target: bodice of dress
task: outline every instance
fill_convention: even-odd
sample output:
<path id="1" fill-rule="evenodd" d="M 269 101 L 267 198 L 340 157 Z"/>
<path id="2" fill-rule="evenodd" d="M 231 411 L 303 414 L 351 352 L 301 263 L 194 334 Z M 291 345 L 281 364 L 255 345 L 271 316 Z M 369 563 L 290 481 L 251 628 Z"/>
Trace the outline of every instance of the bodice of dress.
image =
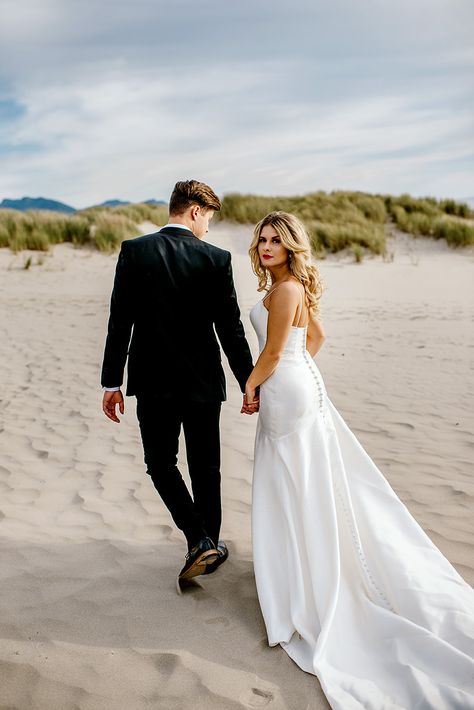
<path id="1" fill-rule="evenodd" d="M 291 326 L 289 336 L 282 355 L 282 359 L 297 359 L 304 358 L 306 351 L 307 327 L 301 327 Z M 253 307 L 250 312 L 250 319 L 257 335 L 259 346 L 260 353 L 265 346 L 267 338 L 268 312 L 263 303 L 263 300 L 259 300 Z"/>

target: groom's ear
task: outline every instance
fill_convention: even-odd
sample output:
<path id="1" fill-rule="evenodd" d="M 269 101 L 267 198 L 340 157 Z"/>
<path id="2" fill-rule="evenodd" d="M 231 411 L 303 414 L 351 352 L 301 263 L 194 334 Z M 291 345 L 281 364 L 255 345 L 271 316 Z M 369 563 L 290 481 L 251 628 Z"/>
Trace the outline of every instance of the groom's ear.
<path id="1" fill-rule="evenodd" d="M 199 205 L 195 204 L 193 204 L 190 208 L 190 214 L 191 218 L 195 219 L 200 210 L 200 209 Z"/>

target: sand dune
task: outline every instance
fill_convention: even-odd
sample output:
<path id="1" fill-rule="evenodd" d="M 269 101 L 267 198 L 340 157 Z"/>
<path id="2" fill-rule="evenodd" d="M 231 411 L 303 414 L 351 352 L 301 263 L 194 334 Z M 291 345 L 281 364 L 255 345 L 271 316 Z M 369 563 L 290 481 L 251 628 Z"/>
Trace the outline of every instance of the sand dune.
<path id="1" fill-rule="evenodd" d="M 229 541 L 230 559 L 217 575 L 200 579 L 179 595 L 174 584 L 186 549 L 144 470 L 133 397 L 126 400 L 126 412 L 119 427 L 105 418 L 100 409 L 101 393 L 98 381 L 116 257 L 59 244 L 39 265 L 36 253 L 28 270 L 23 269 L 27 255 L 0 250 L 0 348 L 2 367 L 0 450 L 2 561 L 0 568 L 2 619 L 0 638 L 0 707 L 21 710 L 101 710 L 261 708 L 307 710 L 329 707 L 315 678 L 302 672 L 281 649 L 268 647 L 256 596 L 251 557 L 250 516 L 253 436 L 257 418 L 239 415 L 240 392 L 229 374 L 229 397 L 222 411 L 224 538 Z M 472 379 L 473 251 L 451 251 L 443 243 L 399 236 L 388 245 L 394 260 L 370 259 L 355 265 L 348 256 L 330 257 L 319 265 L 326 284 L 323 311 L 327 341 L 317 360 L 332 401 L 423 528 L 469 583 L 474 583 L 473 484 L 470 467 L 473 452 Z M 236 282 L 245 326 L 255 354 L 257 344 L 248 322 L 248 312 L 258 296 L 246 253 L 251 229 L 214 224 L 209 240 L 232 251 Z"/>

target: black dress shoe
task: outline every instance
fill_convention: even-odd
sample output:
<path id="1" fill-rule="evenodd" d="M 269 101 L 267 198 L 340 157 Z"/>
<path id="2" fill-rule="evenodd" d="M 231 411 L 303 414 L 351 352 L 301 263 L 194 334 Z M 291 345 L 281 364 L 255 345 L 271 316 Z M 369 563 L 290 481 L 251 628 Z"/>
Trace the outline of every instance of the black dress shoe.
<path id="1" fill-rule="evenodd" d="M 207 564 L 203 574 L 210 574 L 216 571 L 221 564 L 228 558 L 229 554 L 226 544 L 223 540 L 219 540 L 217 547 L 219 557 L 213 562 Z"/>
<path id="2" fill-rule="evenodd" d="M 188 579 L 203 574 L 207 564 L 213 562 L 218 559 L 219 553 L 215 547 L 213 542 L 209 537 L 205 537 L 186 554 L 185 564 L 179 574 L 179 579 Z"/>

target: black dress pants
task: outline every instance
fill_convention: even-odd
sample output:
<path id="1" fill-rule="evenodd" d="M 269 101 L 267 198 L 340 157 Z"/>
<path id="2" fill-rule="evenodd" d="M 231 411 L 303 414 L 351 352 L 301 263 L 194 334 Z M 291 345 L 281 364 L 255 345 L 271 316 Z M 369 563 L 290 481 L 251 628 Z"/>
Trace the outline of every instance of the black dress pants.
<path id="1" fill-rule="evenodd" d="M 219 424 L 221 402 L 189 402 L 162 400 L 144 395 L 137 395 L 137 413 L 144 450 L 144 457 L 148 473 L 178 528 L 183 531 L 190 549 L 205 536 L 209 536 L 217 546 L 221 523 L 220 433 Z M 190 493 L 177 466 L 177 460 L 181 425 L 184 431 L 188 466 L 193 497 Z"/>

